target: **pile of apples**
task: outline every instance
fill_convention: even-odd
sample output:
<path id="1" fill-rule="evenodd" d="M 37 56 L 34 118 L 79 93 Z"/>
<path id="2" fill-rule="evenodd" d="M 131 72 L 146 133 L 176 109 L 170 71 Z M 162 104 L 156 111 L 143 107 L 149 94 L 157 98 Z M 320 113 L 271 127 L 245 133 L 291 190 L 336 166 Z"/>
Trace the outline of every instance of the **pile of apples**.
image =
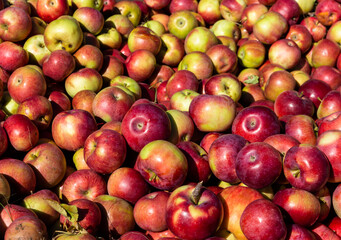
<path id="1" fill-rule="evenodd" d="M 140 1 L 114 0 L 0 0 L 0 239 L 87 239 L 154 240 L 178 239 L 193 240 L 297 240 L 321 240 L 341 239 L 341 0 L 148 0 Z"/>

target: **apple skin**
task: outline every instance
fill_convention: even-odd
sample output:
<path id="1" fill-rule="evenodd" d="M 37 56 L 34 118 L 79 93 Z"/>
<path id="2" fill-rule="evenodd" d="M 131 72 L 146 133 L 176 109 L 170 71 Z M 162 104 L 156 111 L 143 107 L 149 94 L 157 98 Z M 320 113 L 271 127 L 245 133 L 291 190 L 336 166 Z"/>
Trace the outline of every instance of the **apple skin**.
<path id="1" fill-rule="evenodd" d="M 126 167 L 120 167 L 111 173 L 108 179 L 107 184 L 107 190 L 109 195 L 121 198 L 131 203 L 131 204 L 135 204 L 140 198 L 144 196 L 150 192 L 150 187 L 144 179 L 139 172 L 132 168 Z"/>
<path id="2" fill-rule="evenodd" d="M 146 235 L 138 231 L 130 231 L 128 232 L 127 232 L 120 236 L 119 240 L 150 240 Z"/>
<path id="3" fill-rule="evenodd" d="M 51 103 L 53 110 L 53 118 L 59 113 L 63 111 L 70 110 L 71 108 L 71 102 L 69 98 L 66 93 L 60 91 L 54 90 L 48 95 L 48 99 Z"/>
<path id="4" fill-rule="evenodd" d="M 167 26 L 169 33 L 173 34 L 173 35 L 182 40 L 184 40 L 190 31 L 195 28 L 199 26 L 198 23 L 197 19 L 195 17 L 191 12 L 192 11 L 185 10 L 181 10 L 183 11 L 178 11 L 171 14 L 168 21 Z"/>
<path id="5" fill-rule="evenodd" d="M 288 116 L 288 118 L 285 123 L 285 134 L 293 137 L 298 140 L 301 144 L 306 144 L 315 145 L 316 143 L 316 127 L 317 127 L 313 118 L 309 116 L 305 115 L 291 115 L 293 116 Z"/>
<path id="6" fill-rule="evenodd" d="M 158 189 L 163 190 L 172 190 L 182 185 L 186 179 L 188 170 L 188 164 L 187 160 L 185 156 L 180 149 L 173 144 L 167 141 L 163 140 L 154 140 L 145 145 L 140 151 L 136 160 L 134 167 L 134 169 L 138 171 L 149 184 Z M 173 161 L 169 161 L 170 158 Z"/>
<path id="7" fill-rule="evenodd" d="M 332 193 L 329 189 L 329 187 L 330 186 L 326 185 L 314 194 L 318 198 L 321 205 L 321 208 L 319 217 L 317 221 L 320 222 L 322 222 L 326 220 L 331 212 L 333 208 L 332 207 Z"/>
<path id="8" fill-rule="evenodd" d="M 334 232 L 334 231 L 324 224 L 322 223 L 316 223 L 310 230 L 313 232 L 317 239 L 337 239 L 337 240 L 341 239 L 341 237 Z"/>
<path id="9" fill-rule="evenodd" d="M 80 7 L 82 8 L 77 8 L 73 13 L 73 17 L 79 22 L 82 28 L 86 32 L 92 33 L 92 34 L 96 35 L 100 33 L 103 28 L 104 24 L 104 17 L 102 13 L 98 10 L 94 8 L 88 7 Z"/>
<path id="10" fill-rule="evenodd" d="M 199 87 L 199 82 L 196 76 L 191 71 L 185 70 L 178 70 L 168 79 L 166 87 L 166 92 L 169 98 L 171 98 L 176 92 L 187 89 L 197 92 Z"/>
<path id="11" fill-rule="evenodd" d="M 202 17 L 207 24 L 211 25 L 222 18 L 219 7 L 220 3 L 220 0 L 216 0 L 212 1 L 208 0 L 200 0 L 198 4 L 197 11 Z"/>
<path id="12" fill-rule="evenodd" d="M 217 44 L 207 49 L 206 53 L 211 59 L 214 66 L 214 68 L 215 72 L 219 73 L 232 72 L 237 68 L 238 61 L 236 53 L 229 48 L 229 47 L 222 44 Z"/>
<path id="13" fill-rule="evenodd" d="M 286 0 L 278 0 L 270 7 L 269 11 L 274 11 L 279 13 L 283 16 L 284 16 L 287 21 L 288 21 L 288 25 L 293 25 L 297 23 L 300 18 L 301 12 L 299 5 L 296 1 L 297 0 L 284 1 Z"/>
<path id="14" fill-rule="evenodd" d="M 104 83 L 110 82 L 110 80 L 116 77 L 124 74 L 124 65 L 117 57 L 110 55 L 105 55 L 104 53 L 103 60 L 103 64 L 101 70 L 98 72 L 101 74 Z"/>
<path id="15" fill-rule="evenodd" d="M 97 47 L 93 45 L 87 44 L 85 44 L 80 47 L 73 55 L 76 61 L 76 64 L 80 67 L 89 68 L 94 69 L 98 71 L 102 68 L 103 62 L 103 54 L 101 50 Z"/>
<path id="16" fill-rule="evenodd" d="M 341 130 L 341 124 L 340 126 L 341 120 L 341 111 L 339 111 L 331 114 L 323 118 L 315 120 L 318 127 L 318 135 L 320 135 L 324 132 L 330 130 Z"/>
<path id="17" fill-rule="evenodd" d="M 64 154 L 55 144 L 51 142 L 46 142 L 48 143 L 43 143 L 38 145 L 29 151 L 25 156 L 23 161 L 31 166 L 35 173 L 37 181 L 37 188 L 43 189 L 46 188 L 51 188 L 57 185 L 63 178 L 66 172 L 66 164 L 67 166 L 66 160 Z"/>
<path id="18" fill-rule="evenodd" d="M 278 151 L 273 147 L 269 144 L 262 142 L 253 142 L 243 147 L 238 153 L 235 160 L 235 168 L 236 174 L 242 183 L 250 187 L 257 189 L 264 188 L 270 185 L 275 182 L 280 175 L 282 171 L 282 158 L 279 151 Z"/>
<path id="19" fill-rule="evenodd" d="M 20 151 L 26 152 L 33 148 L 38 142 L 39 138 L 39 131 L 35 124 L 26 116 L 21 114 L 13 114 L 7 118 L 3 124 L 3 127 L 7 134 L 9 141 L 11 145 L 15 150 Z"/>
<path id="20" fill-rule="evenodd" d="M 219 180 L 227 182 L 233 184 L 241 182 L 236 173 L 236 158 L 238 153 L 248 142 L 242 137 L 238 135 L 232 134 L 222 134 L 216 138 L 211 144 L 208 151 L 208 157 L 209 165 L 213 173 Z"/>
<path id="21" fill-rule="evenodd" d="M 330 26 L 334 23 L 341 19 L 341 6 L 339 2 L 337 1 L 331 0 L 329 0 L 322 3 L 322 1 L 319 1 L 315 9 L 315 13 L 318 20 L 325 26 Z"/>
<path id="22" fill-rule="evenodd" d="M 340 51 L 340 49 L 337 43 L 331 40 L 327 39 L 323 39 L 314 44 L 314 45 L 312 49 L 311 61 L 313 67 L 317 68 L 321 66 L 329 66 L 334 67 L 336 63 L 338 55 L 339 55 Z"/>
<path id="23" fill-rule="evenodd" d="M 155 69 L 156 65 L 156 58 L 154 54 L 148 50 L 144 49 L 138 49 L 132 53 L 128 56 L 125 62 L 125 67 L 127 71 L 128 76 L 132 78 L 136 81 L 138 82 L 142 82 L 148 79 L 153 73 Z"/>
<path id="24" fill-rule="evenodd" d="M 165 33 L 160 36 L 162 45 L 160 50 L 157 56 L 158 61 L 160 61 L 164 64 L 168 65 L 169 66 L 177 66 L 185 54 L 185 51 L 183 41 L 176 36 L 170 33 Z"/>
<path id="25" fill-rule="evenodd" d="M 309 31 L 306 27 L 300 24 L 293 24 L 295 25 L 291 25 L 285 38 L 294 41 L 300 49 L 302 53 L 306 53 L 310 48 L 312 46 L 313 42 L 312 36 Z"/>
<path id="26" fill-rule="evenodd" d="M 329 178 L 330 172 L 330 164 L 325 154 L 315 146 L 310 145 L 306 144 L 301 144 L 301 145 L 290 148 L 287 152 L 284 158 L 283 166 L 283 170 L 286 178 L 292 186 L 297 188 L 307 190 L 305 191 L 315 192 L 322 188 L 327 182 Z"/>
<path id="27" fill-rule="evenodd" d="M 37 34 L 28 38 L 25 42 L 22 49 L 26 50 L 29 56 L 29 62 L 30 64 L 34 64 L 39 66 L 43 66 L 42 65 L 44 61 L 50 54 L 50 52 L 46 47 L 44 43 L 44 38 L 43 34 Z"/>
<path id="28" fill-rule="evenodd" d="M 124 200 L 120 198 L 104 194 L 96 197 L 94 200 L 99 206 L 101 210 L 102 219 L 98 233 L 106 239 L 113 239 L 111 238 L 117 239 L 121 235 L 125 233 L 133 230 L 135 226 L 135 222 L 133 214 L 133 208 L 131 204 Z"/>
<path id="29" fill-rule="evenodd" d="M 77 92 L 73 98 L 72 99 L 72 108 L 75 109 L 82 109 L 87 111 L 93 115 L 92 106 L 93 101 L 96 95 L 96 94 L 94 91 L 90 90 L 82 90 L 78 92 Z"/>
<path id="30" fill-rule="evenodd" d="M 94 200 L 98 195 L 106 194 L 107 190 L 106 182 L 103 177 L 94 171 L 90 169 L 81 169 L 83 170 L 78 170 L 74 172 L 67 176 L 63 183 L 62 188 L 62 192 L 63 198 L 66 202 L 70 202 L 77 199 L 85 199 Z"/>
<path id="31" fill-rule="evenodd" d="M 210 58 L 206 53 L 196 51 L 185 55 L 182 59 L 178 66 L 178 70 L 188 70 L 194 73 L 196 77 L 200 80 L 206 79 L 212 76 L 214 67 L 212 60 Z"/>
<path id="32" fill-rule="evenodd" d="M 208 28 L 199 26 L 191 30 L 187 35 L 184 41 L 184 46 L 186 54 L 196 51 L 205 52 L 211 47 L 217 44 L 218 44 L 218 40 L 212 31 L 211 32 Z M 199 37 L 202 40 L 198 41 Z"/>
<path id="33" fill-rule="evenodd" d="M 3 200 L 0 201 L 2 202 L 4 200 L 8 202 L 10 198 L 11 194 L 11 189 L 9 184 L 7 180 L 6 181 L 6 177 L 2 174 L 0 174 L 0 193 L 3 197 Z"/>
<path id="34" fill-rule="evenodd" d="M 316 113 L 318 119 L 320 119 L 329 115 L 333 114 L 333 113 L 341 111 L 341 91 L 337 90 L 332 90 L 328 92 L 322 99 Z"/>
<path id="35" fill-rule="evenodd" d="M 261 66 L 263 64 L 266 57 L 266 53 L 267 51 L 263 43 L 259 42 L 260 41 L 250 39 L 242 43 L 238 49 L 237 54 L 238 58 L 242 65 L 246 68 L 257 68 Z"/>
<path id="36" fill-rule="evenodd" d="M 333 216 L 335 217 L 332 217 L 330 221 L 328 223 L 327 227 L 331 229 L 333 232 L 339 236 L 341 235 L 340 229 L 341 219 L 337 216 Z"/>
<path id="37" fill-rule="evenodd" d="M 281 127 L 280 123 L 274 112 L 270 109 L 266 107 L 262 106 L 252 106 L 245 108 L 238 113 L 236 117 L 233 121 L 232 128 L 232 133 L 244 137 L 247 141 L 252 142 L 262 142 L 266 138 L 272 135 L 280 133 Z"/>
<path id="38" fill-rule="evenodd" d="M 168 140 L 169 141 L 175 144 L 177 144 L 183 141 L 190 141 L 192 138 L 194 134 L 195 129 L 193 121 L 188 114 L 180 110 L 172 109 L 166 111 L 171 123 L 171 135 Z"/>
<path id="39" fill-rule="evenodd" d="M 309 192 L 305 190 L 296 188 L 287 188 L 278 191 L 274 196 L 273 202 L 285 210 L 295 224 L 298 224 L 304 227 L 309 227 L 313 225 L 317 220 L 319 216 L 321 207 L 319 201 L 316 196 Z"/>
<path id="40" fill-rule="evenodd" d="M 288 240 L 293 240 L 302 238 L 309 240 L 316 240 L 316 236 L 312 231 L 305 227 L 303 227 L 297 224 L 288 224 L 287 227 L 287 234 Z"/>
<path id="41" fill-rule="evenodd" d="M 301 51 L 300 49 L 294 41 L 289 39 L 280 39 L 271 44 L 271 45 L 268 52 L 269 61 L 273 64 L 277 64 L 286 69 L 291 69 L 296 66 L 299 62 L 301 58 Z"/>
<path id="42" fill-rule="evenodd" d="M 230 128 L 235 117 L 236 113 L 236 105 L 234 101 L 229 96 L 211 95 L 202 94 L 193 98 L 190 105 L 189 110 L 189 114 L 198 129 L 203 132 L 209 132 L 213 131 L 220 132 L 225 131 Z"/>
<path id="43" fill-rule="evenodd" d="M 244 210 L 249 204 L 255 200 L 260 199 L 264 199 L 262 194 L 256 190 L 249 187 L 237 185 L 233 185 L 223 189 L 218 195 L 223 204 L 224 210 L 224 219 L 221 226 L 220 230 L 226 230 L 232 233 L 236 239 L 241 239 L 245 240 L 247 239 L 242 231 L 240 224 L 240 219 Z"/>
<path id="44" fill-rule="evenodd" d="M 253 240 L 262 239 L 282 239 L 282 240 L 286 239 L 287 233 L 287 228 L 283 217 L 280 208 L 275 204 L 271 201 L 266 199 L 259 199 L 252 202 L 245 208 L 240 219 L 240 224 L 241 228 L 247 239 Z"/>
<path id="45" fill-rule="evenodd" d="M 332 90 L 330 86 L 327 83 L 317 79 L 310 79 L 305 82 L 299 87 L 298 92 L 301 92 L 310 99 L 311 99 L 317 110 L 322 100 L 326 94 Z"/>
<path id="46" fill-rule="evenodd" d="M 242 14 L 247 4 L 246 5 L 246 1 L 242 0 L 243 1 L 237 0 L 222 0 L 220 3 L 219 10 L 220 8 L 220 12 L 223 18 L 230 21 L 237 22 L 241 20 Z"/>
<path id="47" fill-rule="evenodd" d="M 141 49 L 149 51 L 155 55 L 157 55 L 159 52 L 161 48 L 161 39 L 154 31 L 149 28 L 142 26 L 138 26 L 131 31 L 128 37 L 127 44 L 128 42 L 128 47 L 131 53 Z"/>
<path id="48" fill-rule="evenodd" d="M 133 24 L 136 27 L 140 22 L 142 14 L 142 10 L 141 9 L 137 3 L 133 1 L 124 0 L 122 1 L 117 1 L 115 5 L 115 8 L 117 8 L 121 14 L 128 17 L 128 18 Z"/>
<path id="49" fill-rule="evenodd" d="M 220 226 L 223 218 L 223 207 L 217 195 L 210 190 L 201 186 L 201 182 L 196 186 L 193 184 L 184 185 L 175 189 L 168 198 L 166 209 L 166 219 L 169 229 L 179 238 L 196 240 L 205 239 L 215 233 Z"/>
<path id="50" fill-rule="evenodd" d="M 51 126 L 51 130 L 53 139 L 58 146 L 62 149 L 73 151 L 77 150 L 78 148 L 83 147 L 86 140 L 88 136 L 92 133 L 97 130 L 97 125 L 95 120 L 93 116 L 87 111 L 80 109 L 74 109 L 66 111 L 57 114 L 53 120 Z"/>
<path id="51" fill-rule="evenodd" d="M 143 104 L 138 104 L 131 107 L 122 120 L 122 134 L 125 138 L 130 148 L 137 152 L 141 151 L 142 148 L 148 143 L 155 140 L 164 139 L 164 140 L 169 138 L 171 134 L 171 124 L 170 120 L 165 111 L 158 106 L 152 103 L 141 103 Z"/>
<path id="52" fill-rule="evenodd" d="M 49 23 L 61 16 L 69 13 L 69 6 L 67 0 L 37 0 L 36 10 L 38 15 L 41 19 L 47 23 Z"/>
<path id="53" fill-rule="evenodd" d="M 320 66 L 313 71 L 311 75 L 311 78 L 321 80 L 327 83 L 333 89 L 331 90 L 336 90 L 341 84 L 341 74 L 339 70 L 337 68 L 329 66 Z"/>
<path id="54" fill-rule="evenodd" d="M 199 145 L 208 153 L 211 146 L 214 141 L 223 134 L 218 132 L 209 132 L 205 134 L 200 141 L 200 143 Z"/>

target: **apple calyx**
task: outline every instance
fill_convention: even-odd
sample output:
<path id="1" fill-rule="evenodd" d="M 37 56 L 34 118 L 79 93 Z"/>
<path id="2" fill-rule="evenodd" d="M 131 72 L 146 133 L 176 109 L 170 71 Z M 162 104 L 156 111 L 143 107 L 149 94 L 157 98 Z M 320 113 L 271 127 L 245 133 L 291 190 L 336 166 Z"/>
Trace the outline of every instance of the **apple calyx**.
<path id="1" fill-rule="evenodd" d="M 192 202 L 196 205 L 198 205 L 198 203 L 202 193 L 203 181 L 200 181 L 195 187 L 193 191 L 192 190 L 191 198 Z"/>

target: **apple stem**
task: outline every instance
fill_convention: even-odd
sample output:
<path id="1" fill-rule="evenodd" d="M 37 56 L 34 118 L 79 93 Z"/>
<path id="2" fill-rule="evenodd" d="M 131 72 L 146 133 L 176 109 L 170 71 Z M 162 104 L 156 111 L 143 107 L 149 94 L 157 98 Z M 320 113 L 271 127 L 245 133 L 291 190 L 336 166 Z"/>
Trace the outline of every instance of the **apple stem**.
<path id="1" fill-rule="evenodd" d="M 196 186 L 193 191 L 191 195 L 191 199 L 194 204 L 197 205 L 201 196 L 202 191 L 203 181 L 200 181 Z"/>

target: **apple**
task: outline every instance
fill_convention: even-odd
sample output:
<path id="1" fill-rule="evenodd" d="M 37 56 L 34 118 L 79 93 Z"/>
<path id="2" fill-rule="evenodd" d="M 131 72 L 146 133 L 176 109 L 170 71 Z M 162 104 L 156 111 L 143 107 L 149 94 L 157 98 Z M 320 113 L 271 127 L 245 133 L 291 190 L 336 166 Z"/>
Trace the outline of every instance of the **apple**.
<path id="1" fill-rule="evenodd" d="M 98 71 L 102 68 L 103 62 L 103 54 L 99 48 L 95 46 L 87 44 L 81 46 L 73 55 L 76 61 L 76 64 L 81 67 L 94 69 Z"/>
<path id="2" fill-rule="evenodd" d="M 72 0 L 72 2 L 76 9 L 78 9 L 84 7 L 90 7 L 95 9 L 99 11 L 101 11 L 103 7 L 104 3 L 104 1 L 102 0 L 97 1 L 81 0 Z"/>
<path id="3" fill-rule="evenodd" d="M 246 40 L 238 49 L 237 54 L 238 58 L 242 65 L 246 68 L 257 68 L 261 66 L 263 64 L 266 57 L 266 50 L 264 44 L 256 40 Z"/>
<path id="4" fill-rule="evenodd" d="M 169 10 L 171 14 L 172 14 L 179 11 L 185 11 L 183 10 L 189 11 L 196 12 L 198 7 L 198 1 L 196 0 L 171 0 L 169 7 Z"/>
<path id="5" fill-rule="evenodd" d="M 119 49 L 121 46 L 123 41 L 122 36 L 118 31 L 117 29 L 111 26 L 107 27 L 104 25 L 101 32 L 97 35 L 96 36 L 96 37 L 100 44 L 100 48 L 103 49 Z"/>
<path id="6" fill-rule="evenodd" d="M 221 13 L 219 8 L 220 4 L 220 0 L 200 0 L 197 7 L 197 11 L 202 17 L 207 24 L 210 25 L 214 24 L 214 23 L 222 18 Z"/>
<path id="7" fill-rule="evenodd" d="M 270 7 L 269 11 L 272 11 L 280 13 L 287 20 L 289 25 L 293 25 L 297 23 L 300 17 L 301 13 L 301 11 L 299 5 L 296 1 L 297 0 L 282 1 L 284 0 L 278 0 Z"/>
<path id="8" fill-rule="evenodd" d="M 132 53 L 136 51 L 141 49 L 149 51 L 155 55 L 157 55 L 161 48 L 161 39 L 154 31 L 149 28 L 142 26 L 138 26 L 131 31 L 128 37 L 127 43 L 130 51 Z"/>
<path id="9" fill-rule="evenodd" d="M 214 66 L 214 70 L 219 74 L 220 73 L 233 72 L 237 67 L 238 61 L 236 53 L 229 48 L 229 47 L 222 44 L 217 44 L 207 49 L 206 53 L 210 58 Z"/>
<path id="10" fill-rule="evenodd" d="M 311 231 L 318 237 L 316 238 L 327 239 L 340 239 L 340 235 L 339 237 L 334 231 L 324 224 L 322 223 L 316 223 L 311 229 Z"/>
<path id="11" fill-rule="evenodd" d="M 169 98 L 171 98 L 176 92 L 187 89 L 190 90 L 197 92 L 199 87 L 199 82 L 195 74 L 190 71 L 186 70 L 179 70 L 172 75 L 167 82 L 166 88 L 166 92 Z"/>
<path id="12" fill-rule="evenodd" d="M 214 67 L 213 63 L 209 56 L 205 53 L 196 51 L 187 54 L 183 57 L 178 66 L 178 70 L 187 70 L 193 72 L 198 79 L 200 80 L 208 78 L 212 76 Z"/>
<path id="13" fill-rule="evenodd" d="M 268 55 L 270 63 L 279 65 L 285 69 L 290 69 L 296 66 L 301 58 L 301 50 L 294 41 L 293 41 L 289 39 L 280 39 L 271 44 L 271 45 L 268 52 Z"/>
<path id="14" fill-rule="evenodd" d="M 318 2 L 318 3 L 315 8 L 315 15 L 319 22 L 326 26 L 330 26 L 334 23 L 341 19 L 341 7 L 340 3 L 334 0 L 328 0 L 323 3 L 321 2 L 323 1 Z"/>
<path id="15" fill-rule="evenodd" d="M 298 140 L 301 144 L 305 144 L 316 145 L 316 132 L 317 126 L 313 118 L 309 116 L 305 115 L 302 115 L 298 114 L 300 115 L 295 115 L 289 116 L 285 123 L 285 134 L 293 137 Z"/>
<path id="16" fill-rule="evenodd" d="M 239 28 L 235 22 L 224 19 L 221 19 L 214 23 L 210 28 L 210 29 L 220 41 L 222 41 L 224 45 L 228 44 L 232 44 L 230 42 L 231 39 L 234 40 L 234 43 L 238 41 L 239 40 L 241 36 L 241 32 Z M 220 37 L 222 36 L 226 37 L 224 38 Z M 228 37 L 228 39 L 225 38 Z"/>
<path id="17" fill-rule="evenodd" d="M 69 8 L 68 1 L 66 0 L 37 0 L 36 10 L 38 15 L 41 19 L 47 23 L 49 23 L 61 16 L 63 15 L 67 15 L 69 12 Z"/>
<path id="18" fill-rule="evenodd" d="M 164 64 L 160 65 L 156 65 L 156 66 L 152 75 L 148 80 L 148 87 L 149 85 L 151 89 L 155 89 L 158 88 L 161 83 L 165 81 L 168 81 L 170 78 L 175 72 L 172 67 L 171 67 L 167 65 Z"/>
<path id="19" fill-rule="evenodd" d="M 87 111 L 93 115 L 92 106 L 93 101 L 96 95 L 96 94 L 94 91 L 90 90 L 82 90 L 75 94 L 75 95 L 72 99 L 72 108 L 75 109 L 82 109 Z"/>
<path id="20" fill-rule="evenodd" d="M 118 9 L 119 13 L 123 15 L 128 17 L 128 18 L 133 24 L 136 27 L 140 22 L 142 14 L 142 10 L 141 9 L 137 3 L 133 1 L 124 0 L 122 1 L 117 1 L 115 5 L 115 9 Z"/>
<path id="21" fill-rule="evenodd" d="M 167 139 L 172 143 L 177 144 L 183 141 L 190 141 L 192 138 L 194 134 L 195 129 L 193 121 L 188 114 L 180 110 L 172 109 L 166 111 L 166 113 L 171 123 L 171 134 L 169 138 Z"/>
<path id="22" fill-rule="evenodd" d="M 33 36 L 32 36 L 26 40 L 24 45 L 23 46 L 24 50 L 26 50 L 29 56 L 29 63 L 34 64 L 41 66 L 45 60 L 50 54 L 51 53 L 47 48 L 44 43 L 44 38 L 43 34 L 37 34 Z"/>
<path id="23" fill-rule="evenodd" d="M 166 30 L 163 24 L 160 22 L 156 20 L 150 20 L 146 22 L 143 25 L 143 26 L 148 28 L 152 30 L 157 36 L 161 37 L 161 35 L 163 35 L 166 31 Z"/>
<path id="24" fill-rule="evenodd" d="M 71 109 L 73 110 L 63 111 L 56 115 L 52 122 L 51 126 L 51 130 L 53 139 L 58 146 L 62 149 L 70 151 L 74 151 L 84 146 L 85 141 L 90 134 L 97 130 L 97 125 L 95 120 L 93 116 L 88 112 L 84 110 L 78 109 Z"/>
<path id="25" fill-rule="evenodd" d="M 316 68 L 320 67 L 321 66 L 327 66 L 334 67 L 336 63 L 338 55 L 339 55 L 340 51 L 340 49 L 337 43 L 331 40 L 327 39 L 323 39 L 314 44 L 314 45 L 312 49 L 311 58 L 312 66 Z"/>
<path id="26" fill-rule="evenodd" d="M 184 45 L 182 41 L 176 36 L 170 33 L 165 33 L 160 36 L 161 40 L 162 43 L 161 48 L 157 56 L 158 61 L 160 61 L 164 64 L 171 66 L 177 66 L 185 54 Z"/>
<path id="27" fill-rule="evenodd" d="M 187 35 L 185 39 L 184 44 L 185 51 L 187 54 L 196 51 L 205 52 L 210 48 L 215 45 L 218 44 L 218 40 L 212 31 L 205 27 L 199 26 L 191 30 Z M 201 39 L 198 43 L 197 39 Z"/>
<path id="28" fill-rule="evenodd" d="M 8 41 L 5 41 L 0 43 L 0 52 L 1 50 L 3 56 L 0 60 L 0 67 L 4 70 L 9 72 L 13 72 L 15 70 L 20 67 L 22 67 L 28 64 L 29 59 L 29 55 L 27 51 L 20 45 L 16 43 Z"/>
<path id="29" fill-rule="evenodd" d="M 141 232 L 137 231 L 129 231 L 127 232 L 122 235 L 121 235 L 119 239 L 122 240 L 149 240 L 149 239 L 146 235 Z"/>
<path id="30" fill-rule="evenodd" d="M 106 194 L 107 190 L 106 183 L 103 176 L 90 169 L 81 169 L 74 172 L 67 176 L 62 185 L 62 197 L 66 202 L 70 202 L 77 199 L 85 199 L 94 200 L 98 195 Z"/>
<path id="31" fill-rule="evenodd" d="M 10 198 L 11 194 L 11 189 L 9 184 L 7 180 L 6 181 L 6 177 L 2 174 L 0 174 L 0 193 L 2 197 L 2 199 L 0 201 L 3 205 L 5 203 L 2 203 L 3 201 L 8 202 Z"/>
<path id="32" fill-rule="evenodd" d="M 74 11 L 73 16 L 80 24 L 83 30 L 87 32 L 91 33 L 95 35 L 99 34 L 103 28 L 104 24 L 104 18 L 103 14 L 101 14 L 100 10 L 90 7 L 80 7 L 82 8 L 78 8 Z"/>
<path id="33" fill-rule="evenodd" d="M 196 240 L 205 239 L 215 233 L 222 223 L 223 215 L 223 206 L 217 195 L 210 190 L 202 186 L 202 182 L 199 182 L 197 185 L 191 184 L 181 186 L 177 188 L 171 193 L 167 202 L 166 211 L 166 217 L 167 225 L 172 232 L 179 238 Z"/>
<path id="34" fill-rule="evenodd" d="M 48 99 L 51 103 L 53 110 L 53 118 L 59 113 L 63 111 L 70 110 L 71 108 L 71 102 L 68 96 L 64 93 L 60 91 L 53 91 L 48 95 Z"/>
<path id="35" fill-rule="evenodd" d="M 241 21 L 242 25 L 247 31 L 248 33 L 252 33 L 253 29 L 253 26 L 260 16 L 264 14 L 264 13 L 268 11 L 268 9 L 265 5 L 258 2 L 259 3 L 247 4 L 242 13 L 240 21 Z"/>
<path id="36" fill-rule="evenodd" d="M 156 59 L 154 54 L 148 50 L 142 49 L 140 49 L 135 51 L 129 55 L 125 62 L 125 66 L 129 77 L 133 78 L 135 81 L 140 82 L 147 80 L 152 74 L 155 68 L 156 64 Z"/>
<path id="37" fill-rule="evenodd" d="M 241 229 L 247 239 L 286 239 L 287 233 L 287 228 L 283 216 L 279 207 L 271 201 L 266 199 L 259 199 L 250 203 L 245 209 L 242 214 L 240 219 L 240 223 Z"/>
<path id="38" fill-rule="evenodd" d="M 293 24 L 295 25 L 291 25 L 285 38 L 294 41 L 300 49 L 302 53 L 306 53 L 311 47 L 313 43 L 313 41 L 312 36 L 307 28 L 301 24 Z"/>
<path id="39" fill-rule="evenodd" d="M 325 37 L 327 32 L 327 28 L 315 17 L 317 16 L 306 16 L 300 23 L 300 24 L 306 27 L 312 36 L 314 42 L 317 42 Z"/>
<path id="40" fill-rule="evenodd" d="M 331 90 L 322 98 L 319 100 L 321 101 L 319 106 L 317 109 L 316 114 L 318 119 L 325 117 L 336 112 L 341 111 L 341 91 L 337 90 Z"/>
<path id="41" fill-rule="evenodd" d="M 311 100 L 314 104 L 316 109 L 318 109 L 319 105 L 321 104 L 321 100 L 325 97 L 326 94 L 332 90 L 330 86 L 325 82 L 321 80 L 315 79 L 310 79 L 299 86 L 298 92 L 301 92 Z"/>
<path id="42" fill-rule="evenodd" d="M 333 89 L 331 90 L 336 90 L 341 84 L 341 74 L 339 70 L 337 68 L 329 66 L 320 66 L 313 71 L 311 75 L 311 78 L 321 80 L 327 83 Z"/>
<path id="43" fill-rule="evenodd" d="M 169 18 L 167 25 L 169 32 L 178 38 L 184 40 L 191 30 L 199 26 L 197 20 L 191 11 L 185 10 L 180 10 L 182 11 L 177 11 L 172 13 Z"/>
<path id="44" fill-rule="evenodd" d="M 196 96 L 200 95 L 201 94 L 197 92 L 192 90 L 186 89 L 184 89 L 173 94 L 171 98 L 170 99 L 170 108 L 176 110 L 182 111 L 184 112 L 188 112 L 189 110 L 190 105 L 192 101 Z"/>
<path id="45" fill-rule="evenodd" d="M 320 135 L 324 132 L 330 130 L 341 130 L 340 120 L 341 112 L 341 111 L 339 111 L 331 114 L 325 117 L 316 120 L 316 123 L 318 127 L 318 135 Z"/>
<path id="46" fill-rule="evenodd" d="M 124 65 L 117 57 L 109 55 L 104 55 L 103 58 L 103 62 L 101 70 L 98 72 L 101 74 L 103 81 L 105 84 L 109 82 L 110 82 L 110 80 L 116 77 L 124 74 Z"/>
<path id="47" fill-rule="evenodd" d="M 283 164 L 283 168 L 284 174 L 286 178 L 293 187 L 311 192 L 315 192 L 321 189 L 327 182 L 329 178 L 330 174 L 330 164 L 325 154 L 315 146 L 307 144 L 301 144 L 298 146 L 294 146 L 288 150 L 284 158 Z"/>
<path id="48" fill-rule="evenodd" d="M 242 14 L 244 10 L 246 7 L 246 1 L 242 0 L 222 0 L 219 7 L 221 14 L 223 18 L 230 21 L 237 22 L 241 20 Z"/>

